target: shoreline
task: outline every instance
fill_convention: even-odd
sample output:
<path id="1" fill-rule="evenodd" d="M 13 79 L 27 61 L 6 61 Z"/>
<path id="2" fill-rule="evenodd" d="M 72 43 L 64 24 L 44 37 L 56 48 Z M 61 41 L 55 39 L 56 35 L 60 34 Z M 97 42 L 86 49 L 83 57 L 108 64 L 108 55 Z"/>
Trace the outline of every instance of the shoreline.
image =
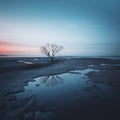
<path id="1" fill-rule="evenodd" d="M 34 67 L 34 64 L 31 68 L 31 64 L 27 65 L 23 63 L 22 64 L 22 69 L 20 65 L 21 70 L 17 69 L 19 70 L 14 69 L 13 72 L 10 68 L 12 67 L 9 67 L 10 72 L 5 72 L 5 71 L 0 73 L 1 81 L 1 83 L 0 88 L 4 88 L 8 86 L 13 86 L 13 83 L 15 84 L 14 86 L 22 86 L 20 85 L 21 83 L 23 85 L 32 80 L 33 78 L 41 76 L 50 75 L 60 74 L 75 70 L 83 70 L 88 68 L 102 70 L 108 71 L 105 73 L 107 74 L 99 75 L 101 72 L 101 70 L 97 76 L 96 73 L 91 73 L 87 74 L 91 80 L 95 79 L 94 75 L 95 76 L 99 77 L 99 80 L 95 80 L 93 81 L 100 82 L 101 82 L 101 80 L 107 78 L 111 80 L 108 80 L 112 82 L 112 81 L 116 82 L 113 77 L 112 78 L 108 78 L 111 73 L 107 73 L 111 70 L 111 71 L 116 70 L 118 71 L 117 75 L 119 78 L 120 74 L 120 60 L 116 59 L 100 58 L 73 58 L 67 59 L 69 58 L 65 58 L 58 61 L 57 61 L 53 64 L 49 64 L 49 63 L 47 58 L 47 62 L 44 63 L 44 65 L 37 66 L 39 60 L 35 60 L 36 64 Z M 117 73 L 113 73 L 114 78 L 116 74 Z M 107 82 L 107 83 L 103 81 L 103 83 L 109 84 L 108 83 L 110 82 Z M 117 84 L 118 82 L 120 80 L 117 80 Z M 20 81 L 20 84 L 17 82 Z M 109 66 L 112 65 L 114 66 Z M 4 82 L 6 81 L 7 83 Z M 18 61 L 17 59 L 16 61 Z M 16 85 L 15 83 L 17 83 Z M 28 67 L 25 67 L 26 66 Z"/>

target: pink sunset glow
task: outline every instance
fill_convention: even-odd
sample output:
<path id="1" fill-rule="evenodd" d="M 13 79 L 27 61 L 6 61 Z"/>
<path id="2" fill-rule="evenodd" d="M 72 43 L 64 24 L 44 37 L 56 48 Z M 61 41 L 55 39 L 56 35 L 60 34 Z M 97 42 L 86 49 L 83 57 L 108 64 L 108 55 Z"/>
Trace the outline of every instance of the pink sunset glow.
<path id="1" fill-rule="evenodd" d="M 35 47 L 27 45 L 18 44 L 9 42 L 2 42 L 4 41 L 0 42 L 0 53 L 1 55 L 6 54 L 6 55 L 21 54 L 38 54 L 39 53 L 39 49 Z"/>

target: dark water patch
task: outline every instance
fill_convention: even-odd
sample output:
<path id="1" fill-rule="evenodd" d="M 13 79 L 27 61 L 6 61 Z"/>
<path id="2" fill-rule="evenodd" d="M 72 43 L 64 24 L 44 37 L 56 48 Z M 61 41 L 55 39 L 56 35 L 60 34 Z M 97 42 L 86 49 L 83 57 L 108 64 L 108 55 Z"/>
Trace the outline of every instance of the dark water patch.
<path id="1" fill-rule="evenodd" d="M 32 118 L 36 117 L 40 119 L 44 119 L 48 120 L 52 119 L 59 120 L 72 120 L 89 119 L 93 119 L 95 120 L 116 118 L 119 117 L 120 105 L 120 95 L 119 93 L 112 90 L 113 88 L 107 85 L 94 82 L 88 79 L 89 78 L 85 75 L 90 72 L 94 72 L 98 73 L 101 71 L 97 70 L 89 69 L 87 69 L 83 70 L 79 70 L 71 71 L 67 73 L 57 75 L 43 76 L 35 78 L 34 77 L 34 81 L 29 82 L 27 86 L 24 87 L 25 91 L 17 94 L 17 99 L 20 100 L 26 101 L 26 99 L 28 104 L 30 100 L 26 98 L 28 98 L 32 97 L 30 96 L 34 96 L 34 102 L 29 103 L 33 105 L 32 106 L 28 108 L 29 104 L 27 107 L 24 103 L 25 106 L 26 114 L 31 113 L 33 113 Z M 54 118 L 53 116 L 54 113 Z"/>

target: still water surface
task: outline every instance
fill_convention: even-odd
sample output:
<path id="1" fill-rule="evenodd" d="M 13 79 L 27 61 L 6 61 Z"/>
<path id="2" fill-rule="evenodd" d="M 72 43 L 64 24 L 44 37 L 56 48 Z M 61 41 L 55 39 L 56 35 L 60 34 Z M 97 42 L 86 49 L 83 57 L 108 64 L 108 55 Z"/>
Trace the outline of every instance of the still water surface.
<path id="1" fill-rule="evenodd" d="M 28 85 L 24 87 L 24 92 L 18 94 L 19 99 L 20 98 L 24 98 L 27 96 L 35 95 L 36 97 L 36 102 L 38 106 L 42 106 L 43 105 L 44 107 L 48 106 L 52 106 L 50 107 L 55 109 L 51 112 L 55 112 L 55 119 L 58 120 L 70 120 L 91 119 L 108 119 L 118 117 L 120 109 L 120 94 L 114 91 L 113 88 L 104 84 L 97 83 L 93 82 L 87 78 L 86 73 L 93 71 L 96 72 L 100 72 L 97 70 L 90 69 L 86 69 L 84 70 L 79 70 L 71 71 L 67 73 L 56 75 L 45 76 L 41 76 L 36 78 L 32 81 L 28 83 Z"/>

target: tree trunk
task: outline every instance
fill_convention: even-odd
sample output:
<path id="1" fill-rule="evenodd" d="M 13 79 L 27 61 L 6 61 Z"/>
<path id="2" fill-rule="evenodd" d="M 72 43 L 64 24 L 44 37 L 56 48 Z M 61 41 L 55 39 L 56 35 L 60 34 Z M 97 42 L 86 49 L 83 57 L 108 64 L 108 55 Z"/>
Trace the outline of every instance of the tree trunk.
<path id="1" fill-rule="evenodd" d="M 55 62 L 54 61 L 54 57 L 50 57 L 51 63 Z"/>
<path id="2" fill-rule="evenodd" d="M 53 64 L 54 59 L 52 56 L 51 61 Z"/>

